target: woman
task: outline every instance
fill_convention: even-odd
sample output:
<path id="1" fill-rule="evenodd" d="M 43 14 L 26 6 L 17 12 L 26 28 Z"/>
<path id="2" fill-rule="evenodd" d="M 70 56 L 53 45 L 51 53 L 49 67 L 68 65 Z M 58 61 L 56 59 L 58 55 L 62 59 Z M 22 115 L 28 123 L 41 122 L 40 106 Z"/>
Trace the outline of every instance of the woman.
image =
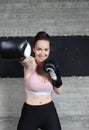
<path id="1" fill-rule="evenodd" d="M 26 98 L 25 102 L 23 106 L 21 116 L 18 125 L 17 130 L 36 130 L 39 128 L 41 128 L 43 130 L 61 130 L 61 127 L 57 112 L 56 111 L 54 104 L 52 100 L 52 95 L 51 95 L 53 90 L 58 94 L 60 94 L 62 91 L 61 87 L 62 83 L 58 68 L 53 61 L 49 60 L 48 60 L 50 52 L 50 37 L 46 32 L 42 31 L 37 34 L 34 41 L 33 51 L 34 53 L 34 57 L 30 56 L 31 47 L 30 46 L 27 41 L 20 42 L 8 41 L 10 40 L 2 41 L 0 44 L 0 54 L 3 59 L 5 59 L 12 60 L 10 59 L 20 60 L 22 65 L 24 69 L 24 85 L 26 94 Z"/>
<path id="2" fill-rule="evenodd" d="M 45 60 L 48 59 L 50 52 L 50 38 L 48 34 L 44 32 L 39 32 L 36 36 L 35 38 L 33 50 L 35 56 L 33 57 L 31 56 L 22 61 L 21 64 L 23 65 L 24 69 L 24 79 L 26 95 L 26 100 L 23 106 L 21 117 L 18 125 L 18 129 L 16 130 L 37 130 L 37 128 L 41 128 L 43 130 L 61 130 L 60 122 L 53 102 L 51 93 L 53 89 L 58 94 L 59 94 L 63 91 L 62 90 L 60 86 L 58 88 L 52 85 L 51 79 L 50 75 L 43 70 L 43 65 Z"/>

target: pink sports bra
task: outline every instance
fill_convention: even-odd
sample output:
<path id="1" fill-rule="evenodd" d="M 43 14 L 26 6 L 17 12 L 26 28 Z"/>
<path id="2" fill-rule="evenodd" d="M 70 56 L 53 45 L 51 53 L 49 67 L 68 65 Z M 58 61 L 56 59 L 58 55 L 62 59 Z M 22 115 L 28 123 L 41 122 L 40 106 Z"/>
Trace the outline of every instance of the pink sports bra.
<path id="1" fill-rule="evenodd" d="M 25 92 L 28 93 L 36 94 L 41 95 L 50 95 L 53 89 L 53 87 L 51 81 L 49 81 L 45 82 L 45 83 L 41 81 L 38 75 L 36 69 L 31 76 L 32 77 L 28 77 L 30 78 L 24 80 Z"/>

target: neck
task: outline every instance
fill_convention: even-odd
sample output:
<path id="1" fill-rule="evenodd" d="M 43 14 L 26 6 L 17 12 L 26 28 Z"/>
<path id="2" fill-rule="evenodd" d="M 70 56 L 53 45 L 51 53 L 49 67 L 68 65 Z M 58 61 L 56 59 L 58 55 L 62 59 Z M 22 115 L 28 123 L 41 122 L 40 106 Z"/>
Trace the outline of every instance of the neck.
<path id="1" fill-rule="evenodd" d="M 37 68 L 37 72 L 41 75 L 45 74 L 44 70 L 43 69 L 43 65 L 38 65 Z"/>

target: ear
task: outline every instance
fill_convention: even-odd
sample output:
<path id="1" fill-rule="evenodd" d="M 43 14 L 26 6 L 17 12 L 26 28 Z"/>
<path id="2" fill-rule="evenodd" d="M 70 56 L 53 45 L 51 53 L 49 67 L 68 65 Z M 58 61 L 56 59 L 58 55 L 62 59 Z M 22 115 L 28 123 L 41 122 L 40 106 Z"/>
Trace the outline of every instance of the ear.
<path id="1" fill-rule="evenodd" d="M 33 52 L 35 52 L 34 46 L 33 48 Z"/>

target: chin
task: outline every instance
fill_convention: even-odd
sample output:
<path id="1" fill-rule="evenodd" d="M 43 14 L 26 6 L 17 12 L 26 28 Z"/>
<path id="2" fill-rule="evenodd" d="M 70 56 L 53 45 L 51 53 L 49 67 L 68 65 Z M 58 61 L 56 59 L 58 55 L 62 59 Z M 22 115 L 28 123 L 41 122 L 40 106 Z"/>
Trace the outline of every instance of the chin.
<path id="1" fill-rule="evenodd" d="M 46 59 L 41 59 L 37 60 L 39 64 L 45 63 L 43 62 L 49 58 L 44 58 Z"/>
<path id="2" fill-rule="evenodd" d="M 39 59 L 39 62 L 43 62 L 47 59 Z"/>
<path id="3" fill-rule="evenodd" d="M 42 63 L 46 60 L 40 60 L 39 63 Z"/>

